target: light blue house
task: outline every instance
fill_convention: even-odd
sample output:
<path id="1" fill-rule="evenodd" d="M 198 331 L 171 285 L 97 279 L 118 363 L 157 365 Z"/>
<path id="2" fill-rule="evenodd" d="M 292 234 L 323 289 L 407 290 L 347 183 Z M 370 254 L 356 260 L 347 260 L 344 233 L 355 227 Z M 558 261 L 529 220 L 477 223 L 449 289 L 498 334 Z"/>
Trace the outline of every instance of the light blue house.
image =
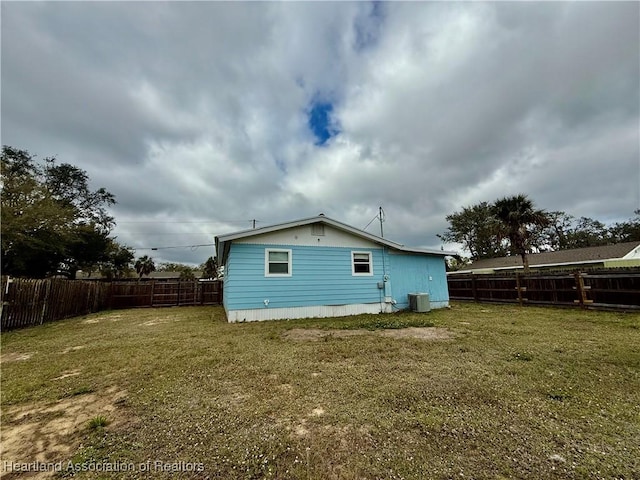
<path id="1" fill-rule="evenodd" d="M 447 307 L 449 300 L 444 257 L 455 252 L 409 248 L 321 215 L 311 218 L 218 236 L 215 240 L 218 260 L 225 268 L 223 302 L 229 322 L 320 317 L 344 316 L 365 313 L 388 313 L 409 307 L 408 294 L 419 292 L 429 293 L 431 308 Z"/>

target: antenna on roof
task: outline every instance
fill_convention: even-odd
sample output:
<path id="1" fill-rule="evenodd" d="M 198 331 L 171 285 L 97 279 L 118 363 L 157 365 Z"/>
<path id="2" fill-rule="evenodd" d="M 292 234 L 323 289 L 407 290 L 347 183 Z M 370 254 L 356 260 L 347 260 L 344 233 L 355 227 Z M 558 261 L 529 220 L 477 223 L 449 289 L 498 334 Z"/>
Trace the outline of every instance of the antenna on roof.
<path id="1" fill-rule="evenodd" d="M 380 224 L 381 238 L 384 238 L 383 229 L 384 215 L 384 211 L 382 207 L 380 205 L 379 210 L 379 218 Z"/>

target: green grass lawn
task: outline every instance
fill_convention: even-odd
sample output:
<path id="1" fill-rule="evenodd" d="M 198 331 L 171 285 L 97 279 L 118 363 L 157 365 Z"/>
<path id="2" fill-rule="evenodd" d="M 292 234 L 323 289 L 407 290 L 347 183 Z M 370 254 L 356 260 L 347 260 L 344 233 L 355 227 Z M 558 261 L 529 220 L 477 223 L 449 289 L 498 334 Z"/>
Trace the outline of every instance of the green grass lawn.
<path id="1" fill-rule="evenodd" d="M 71 461 L 80 465 L 133 464 L 134 470 L 123 472 L 75 471 L 76 478 L 364 479 L 513 478 L 640 478 L 640 315 L 633 314 L 494 305 L 454 304 L 452 308 L 424 314 L 398 314 L 227 325 L 222 308 L 201 307 L 112 311 L 2 334 L 2 430 L 5 461 Z M 426 327 L 445 334 L 432 339 L 382 335 L 379 328 Z M 65 468 L 55 476 L 68 478 L 75 472 Z M 150 460 L 149 474 L 139 466 Z M 324 334 L 316 329 L 336 329 Z"/>

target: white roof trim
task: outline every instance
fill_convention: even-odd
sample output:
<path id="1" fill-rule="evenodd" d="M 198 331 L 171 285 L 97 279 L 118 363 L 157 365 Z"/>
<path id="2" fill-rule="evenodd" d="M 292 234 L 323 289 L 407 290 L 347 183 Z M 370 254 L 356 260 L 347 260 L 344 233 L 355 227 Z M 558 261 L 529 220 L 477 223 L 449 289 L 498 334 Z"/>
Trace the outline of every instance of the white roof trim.
<path id="1" fill-rule="evenodd" d="M 639 257 L 640 255 L 640 245 L 638 245 L 630 250 L 627 254 L 622 257 L 622 259 L 634 259 Z"/>
<path id="2" fill-rule="evenodd" d="M 451 256 L 457 255 L 456 252 L 449 251 L 414 248 L 410 248 L 398 243 L 377 236 L 338 221 L 332 219 L 323 215 L 321 215 L 294 221 L 277 224 L 259 228 L 240 231 L 218 236 L 215 237 L 216 248 L 216 252 L 222 264 L 224 264 L 226 255 L 225 247 L 227 243 L 235 240 L 264 234 L 315 223 L 323 223 L 329 225 L 357 236 L 402 252 L 434 255 Z"/>

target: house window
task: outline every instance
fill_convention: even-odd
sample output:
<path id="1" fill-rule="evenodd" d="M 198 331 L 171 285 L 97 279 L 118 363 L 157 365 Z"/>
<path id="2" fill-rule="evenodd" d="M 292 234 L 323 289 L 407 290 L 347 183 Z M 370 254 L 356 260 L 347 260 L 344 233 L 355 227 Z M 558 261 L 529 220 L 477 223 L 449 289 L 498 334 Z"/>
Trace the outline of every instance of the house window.
<path id="1" fill-rule="evenodd" d="M 291 276 L 292 272 L 292 251 L 287 249 L 265 249 L 265 276 Z"/>
<path id="2" fill-rule="evenodd" d="M 352 274 L 356 276 L 369 276 L 373 275 L 372 257 L 370 252 L 352 252 Z"/>

